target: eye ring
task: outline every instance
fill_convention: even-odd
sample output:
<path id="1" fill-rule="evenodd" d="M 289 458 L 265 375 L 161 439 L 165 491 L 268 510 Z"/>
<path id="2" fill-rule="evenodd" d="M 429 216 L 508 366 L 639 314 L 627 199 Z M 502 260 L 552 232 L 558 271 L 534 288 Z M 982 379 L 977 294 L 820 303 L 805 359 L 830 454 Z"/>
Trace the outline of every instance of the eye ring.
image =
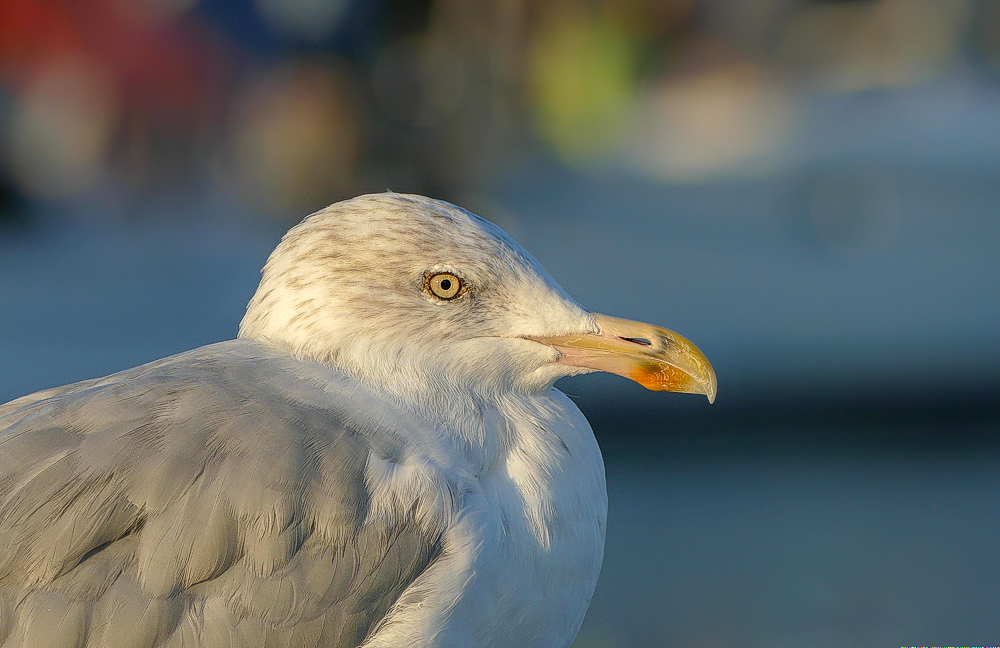
<path id="1" fill-rule="evenodd" d="M 447 301 L 452 300 L 460 296 L 467 290 L 463 280 L 454 274 L 447 272 L 440 272 L 428 275 L 425 281 L 425 288 L 430 294 L 439 299 Z"/>

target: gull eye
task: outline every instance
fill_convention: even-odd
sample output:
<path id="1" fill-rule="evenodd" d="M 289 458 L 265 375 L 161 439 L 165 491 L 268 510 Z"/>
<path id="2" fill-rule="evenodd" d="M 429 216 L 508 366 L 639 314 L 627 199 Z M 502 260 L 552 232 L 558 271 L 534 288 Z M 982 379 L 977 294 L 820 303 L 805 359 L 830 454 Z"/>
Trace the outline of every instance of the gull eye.
<path id="1" fill-rule="evenodd" d="M 462 280 L 454 274 L 446 273 L 436 273 L 428 276 L 425 282 L 425 287 L 431 294 L 440 299 L 445 300 L 451 300 L 461 295 L 465 290 Z"/>

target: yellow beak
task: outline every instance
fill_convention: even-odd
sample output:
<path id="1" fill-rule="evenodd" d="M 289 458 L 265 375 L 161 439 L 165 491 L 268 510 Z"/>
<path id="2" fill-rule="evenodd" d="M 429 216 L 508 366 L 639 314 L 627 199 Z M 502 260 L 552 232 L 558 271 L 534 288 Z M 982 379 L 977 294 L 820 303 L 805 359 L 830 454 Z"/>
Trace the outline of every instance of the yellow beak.
<path id="1" fill-rule="evenodd" d="M 555 348 L 563 355 L 556 362 L 568 365 L 613 373 L 633 380 L 650 390 L 705 394 L 710 402 L 714 402 L 717 386 L 715 373 L 706 357 L 687 339 L 672 331 L 649 324 L 593 314 L 600 330 L 596 333 L 530 339 Z"/>

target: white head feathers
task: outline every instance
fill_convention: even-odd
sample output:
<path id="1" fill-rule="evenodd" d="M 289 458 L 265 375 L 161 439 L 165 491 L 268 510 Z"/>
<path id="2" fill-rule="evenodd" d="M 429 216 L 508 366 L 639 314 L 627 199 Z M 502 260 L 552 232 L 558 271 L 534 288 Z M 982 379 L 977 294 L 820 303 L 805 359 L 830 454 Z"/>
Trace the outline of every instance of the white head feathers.
<path id="1" fill-rule="evenodd" d="M 373 387 L 414 391 L 455 387 L 483 395 L 511 390 L 534 391 L 545 389 L 557 378 L 580 370 L 552 363 L 558 353 L 551 348 L 522 338 L 594 332 L 595 320 L 549 277 L 537 262 L 498 227 L 454 205 L 418 196 L 388 193 L 363 196 L 336 204 L 307 217 L 285 235 L 264 266 L 262 281 L 240 325 L 239 337 L 262 340 L 283 348 L 301 358 L 330 364 Z M 464 292 L 455 299 L 443 300 L 428 290 L 427 280 L 437 273 L 450 273 L 462 280 Z"/>

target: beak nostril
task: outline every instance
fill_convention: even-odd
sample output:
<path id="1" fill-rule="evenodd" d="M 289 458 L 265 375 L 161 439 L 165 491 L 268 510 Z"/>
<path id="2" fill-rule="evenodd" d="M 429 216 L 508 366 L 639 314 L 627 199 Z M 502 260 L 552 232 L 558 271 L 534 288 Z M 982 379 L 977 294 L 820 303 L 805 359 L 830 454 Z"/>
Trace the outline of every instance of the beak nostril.
<path id="1" fill-rule="evenodd" d="M 619 337 L 619 339 L 637 344 L 643 346 L 651 346 L 651 341 L 647 339 L 643 338 L 623 337 Z"/>

